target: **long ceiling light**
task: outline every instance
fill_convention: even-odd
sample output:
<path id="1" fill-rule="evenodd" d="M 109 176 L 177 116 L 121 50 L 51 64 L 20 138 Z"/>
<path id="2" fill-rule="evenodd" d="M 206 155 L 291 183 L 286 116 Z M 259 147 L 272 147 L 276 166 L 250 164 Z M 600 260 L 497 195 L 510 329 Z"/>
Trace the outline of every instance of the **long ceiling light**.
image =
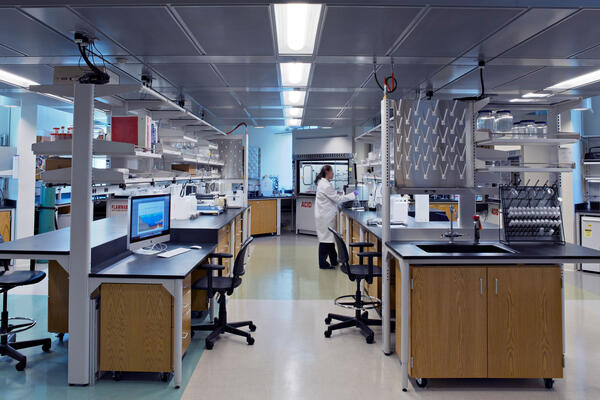
<path id="1" fill-rule="evenodd" d="M 309 77 L 311 64 L 309 63 L 301 63 L 291 62 L 289 63 L 280 63 L 280 69 L 282 82 L 282 86 L 287 87 L 305 87 L 308 85 L 308 81 Z"/>
<path id="2" fill-rule="evenodd" d="M 288 118 L 287 120 L 286 118 L 286 125 L 289 126 L 300 126 L 301 124 L 301 119 L 292 118 Z"/>
<path id="3" fill-rule="evenodd" d="M 553 95 L 549 93 L 542 93 L 530 92 L 523 95 L 522 94 L 522 98 L 545 98 L 550 97 Z"/>
<path id="4" fill-rule="evenodd" d="M 285 116 L 288 118 L 301 118 L 303 113 L 303 108 L 295 107 L 287 107 L 289 108 L 285 108 Z"/>
<path id="5" fill-rule="evenodd" d="M 545 90 L 558 91 L 563 90 L 567 90 L 583 86 L 600 81 L 600 70 L 596 70 L 564 81 L 558 83 L 545 89 Z"/>
<path id="6" fill-rule="evenodd" d="M 274 8 L 278 49 L 279 55 L 285 55 L 312 54 L 314 50 L 320 16 L 322 8 L 322 4 L 292 3 L 290 4 L 275 4 Z"/>
<path id="7" fill-rule="evenodd" d="M 306 91 L 299 91 L 289 90 L 283 92 L 283 101 L 285 106 L 303 106 L 305 101 Z"/>
<path id="8" fill-rule="evenodd" d="M 33 85 L 39 85 L 39 83 L 21 76 L 14 74 L 4 70 L 0 69 L 0 81 L 7 83 L 11 85 L 18 86 L 26 89 Z"/>

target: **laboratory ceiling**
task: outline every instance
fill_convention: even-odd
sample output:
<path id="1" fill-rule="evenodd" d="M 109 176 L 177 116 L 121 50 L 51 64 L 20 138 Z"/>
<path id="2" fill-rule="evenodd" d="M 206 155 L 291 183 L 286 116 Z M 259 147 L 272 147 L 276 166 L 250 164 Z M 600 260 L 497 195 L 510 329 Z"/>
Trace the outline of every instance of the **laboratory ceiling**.
<path id="1" fill-rule="evenodd" d="M 95 36 L 97 49 L 103 54 L 107 67 L 120 75 L 120 83 L 138 83 L 142 73 L 152 74 L 152 87 L 171 98 L 185 97 L 187 107 L 203 113 L 207 119 L 222 127 L 228 127 L 243 121 L 254 126 L 285 126 L 284 110 L 279 63 L 290 61 L 311 63 L 302 122 L 304 126 L 346 127 L 367 125 L 377 117 L 382 93 L 373 77 L 374 67 L 380 79 L 394 72 L 398 85 L 393 97 L 415 98 L 430 89 L 439 99 L 477 95 L 480 90 L 478 61 L 485 60 L 484 79 L 486 91 L 497 102 L 502 102 L 600 68 L 600 2 L 587 0 L 570 2 L 551 0 L 511 1 L 420 1 L 325 1 L 319 21 L 314 53 L 309 56 L 283 56 L 278 54 L 273 3 L 257 1 L 250 4 L 239 1 L 208 2 L 188 1 L 91 1 L 73 0 L 69 2 L 21 0 L 18 5 L 0 6 L 0 68 L 43 84 L 52 84 L 52 67 L 59 65 L 77 65 L 80 61 L 72 38 L 75 30 Z M 543 101 L 557 103 L 575 97 L 600 94 L 600 84 L 563 91 Z M 7 85 L 1 85 L 0 92 L 10 91 Z"/>

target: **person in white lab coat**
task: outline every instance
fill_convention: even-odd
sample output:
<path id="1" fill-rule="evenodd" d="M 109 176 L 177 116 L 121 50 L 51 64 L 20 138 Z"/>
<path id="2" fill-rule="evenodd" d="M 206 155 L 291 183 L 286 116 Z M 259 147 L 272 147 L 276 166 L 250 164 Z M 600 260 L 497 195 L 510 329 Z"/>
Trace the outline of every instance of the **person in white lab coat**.
<path id="1" fill-rule="evenodd" d="M 345 201 L 354 200 L 358 191 L 344 195 L 338 194 L 330 182 L 334 175 L 333 168 L 329 165 L 324 165 L 314 181 L 317 186 L 315 205 L 315 218 L 317 235 L 319 240 L 319 268 L 324 269 L 334 268 L 338 263 L 333 234 L 329 231 L 329 227 L 334 227 L 338 204 Z M 331 264 L 326 261 L 328 256 Z"/>

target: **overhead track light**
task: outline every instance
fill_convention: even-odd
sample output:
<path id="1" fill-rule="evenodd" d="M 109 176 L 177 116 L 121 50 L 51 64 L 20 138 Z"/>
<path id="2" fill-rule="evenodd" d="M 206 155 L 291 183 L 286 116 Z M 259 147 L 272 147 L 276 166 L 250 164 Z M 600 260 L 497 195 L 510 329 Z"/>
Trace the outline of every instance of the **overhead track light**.
<path id="1" fill-rule="evenodd" d="M 305 101 L 306 91 L 290 90 L 283 92 L 283 101 L 285 106 L 303 106 Z"/>
<path id="2" fill-rule="evenodd" d="M 308 55 L 313 54 L 314 50 L 320 16 L 322 8 L 322 4 L 292 3 L 290 4 L 275 4 L 274 8 L 278 49 L 279 55 L 293 55 L 304 54 Z"/>
<path id="3" fill-rule="evenodd" d="M 29 88 L 29 86 L 39 85 L 39 83 L 21 76 L 14 74 L 4 70 L 0 69 L 0 81 L 15 86 L 21 87 L 27 89 Z"/>
<path id="4" fill-rule="evenodd" d="M 567 90 L 583 86 L 600 81 L 600 70 L 596 70 L 564 81 L 558 83 L 545 89 L 545 90 L 556 91 Z"/>
<path id="5" fill-rule="evenodd" d="M 523 95 L 522 94 L 522 98 L 543 98 L 550 97 L 553 95 L 549 93 L 540 93 L 530 92 Z"/>
<path id="6" fill-rule="evenodd" d="M 293 62 L 291 63 L 280 63 L 280 69 L 282 82 L 282 86 L 287 87 L 305 87 L 308 85 L 308 81 L 309 77 L 311 64 L 309 63 L 297 63 Z"/>

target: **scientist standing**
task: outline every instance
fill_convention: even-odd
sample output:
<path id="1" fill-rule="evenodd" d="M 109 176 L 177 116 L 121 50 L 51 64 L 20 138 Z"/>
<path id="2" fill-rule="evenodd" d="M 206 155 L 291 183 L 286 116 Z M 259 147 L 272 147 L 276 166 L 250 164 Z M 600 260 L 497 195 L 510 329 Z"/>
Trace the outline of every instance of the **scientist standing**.
<path id="1" fill-rule="evenodd" d="M 334 268 L 338 263 L 333 234 L 329 231 L 328 227 L 334 227 L 338 204 L 345 201 L 354 200 L 358 191 L 344 195 L 339 195 L 330 182 L 334 175 L 333 168 L 329 165 L 324 165 L 314 181 L 317 186 L 315 206 L 315 218 L 317 234 L 319 241 L 319 268 L 324 269 Z M 330 263 L 326 262 L 329 256 Z"/>

